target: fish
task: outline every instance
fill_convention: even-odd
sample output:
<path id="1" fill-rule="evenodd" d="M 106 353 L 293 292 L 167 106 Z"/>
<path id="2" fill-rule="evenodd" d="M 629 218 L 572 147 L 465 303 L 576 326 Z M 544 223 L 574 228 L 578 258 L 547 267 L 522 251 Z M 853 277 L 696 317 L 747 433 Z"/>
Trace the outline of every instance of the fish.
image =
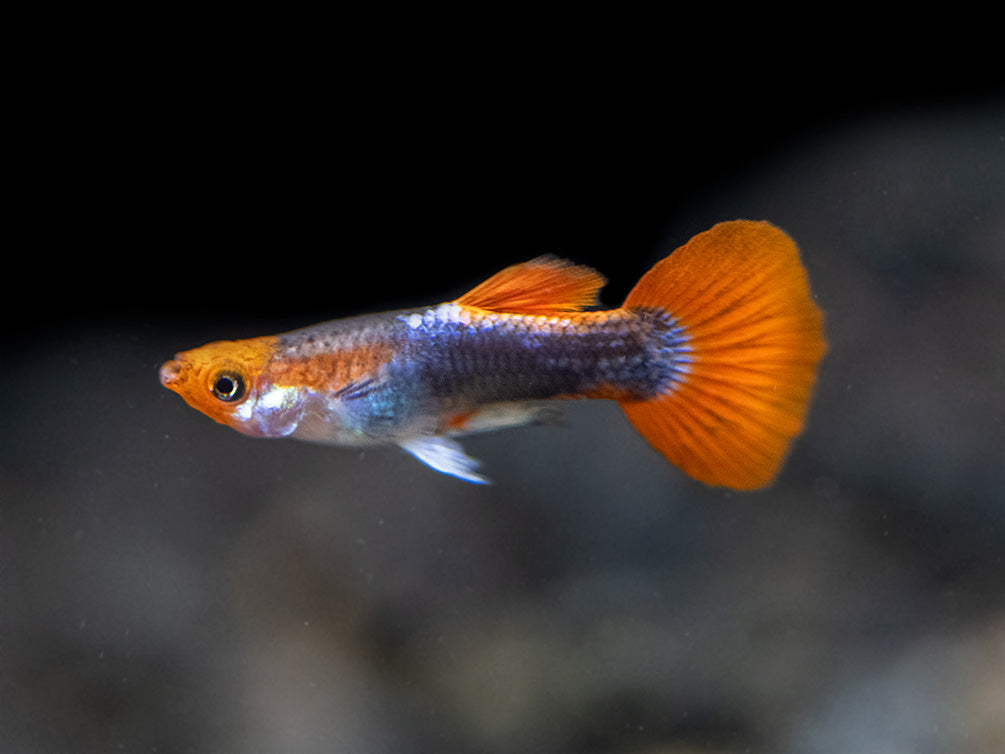
<path id="1" fill-rule="evenodd" d="M 456 299 L 436 305 L 343 318 L 277 335 L 215 342 L 178 354 L 160 368 L 160 382 L 214 421 L 254 437 L 287 437 L 348 447 L 397 446 L 435 470 L 475 484 L 490 481 L 456 439 L 464 435 L 546 421 L 562 399 L 606 399 L 616 401 L 637 431 L 664 457 L 694 479 L 714 487 L 751 491 L 769 486 L 778 475 L 794 439 L 803 430 L 819 364 L 827 349 L 821 310 L 814 301 L 797 245 L 783 230 L 766 221 L 736 220 L 719 223 L 690 239 L 644 274 L 619 308 L 601 309 L 597 296 L 606 279 L 594 269 L 549 255 L 507 267 Z"/>

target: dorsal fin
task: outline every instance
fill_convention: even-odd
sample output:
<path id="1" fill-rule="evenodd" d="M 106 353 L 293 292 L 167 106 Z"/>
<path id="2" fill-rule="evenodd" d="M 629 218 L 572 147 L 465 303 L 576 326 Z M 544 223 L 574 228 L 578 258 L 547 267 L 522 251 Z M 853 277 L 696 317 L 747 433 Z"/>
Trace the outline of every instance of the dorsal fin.
<path id="1" fill-rule="evenodd" d="M 530 261 L 505 268 L 455 300 L 459 304 L 505 313 L 540 315 L 558 312 L 581 311 L 584 307 L 596 304 L 598 291 L 607 281 L 601 274 L 591 268 L 553 257 L 543 256 Z"/>

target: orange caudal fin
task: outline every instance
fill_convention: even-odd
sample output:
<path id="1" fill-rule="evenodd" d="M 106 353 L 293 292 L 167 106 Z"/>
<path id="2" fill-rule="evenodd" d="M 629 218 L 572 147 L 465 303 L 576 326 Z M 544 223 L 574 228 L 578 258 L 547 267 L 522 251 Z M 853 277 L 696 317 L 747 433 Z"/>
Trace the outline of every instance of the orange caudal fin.
<path id="1" fill-rule="evenodd" d="M 585 307 L 596 304 L 598 291 L 606 282 L 604 277 L 591 268 L 552 257 L 546 256 L 505 268 L 459 298 L 456 303 L 490 310 L 518 314 L 537 315 L 581 310 Z"/>
<path id="2" fill-rule="evenodd" d="M 625 300 L 625 308 L 656 308 L 665 311 L 681 330 L 681 349 L 676 353 L 678 380 L 656 397 L 643 401 L 622 401 L 620 405 L 639 432 L 665 456 L 691 476 L 708 484 L 747 490 L 767 486 L 777 474 L 793 438 L 802 430 L 815 379 L 817 365 L 826 350 L 821 312 L 811 298 L 808 279 L 794 242 L 782 231 L 767 222 L 737 221 L 721 223 L 693 238 L 643 276 Z"/>

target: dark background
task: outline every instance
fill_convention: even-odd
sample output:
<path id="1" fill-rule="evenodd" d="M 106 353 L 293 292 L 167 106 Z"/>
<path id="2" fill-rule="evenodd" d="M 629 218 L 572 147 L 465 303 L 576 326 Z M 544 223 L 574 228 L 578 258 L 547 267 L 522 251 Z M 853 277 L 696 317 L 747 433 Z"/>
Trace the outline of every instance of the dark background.
<path id="1" fill-rule="evenodd" d="M 608 37 L 444 40 L 346 24 L 329 40 L 287 22 L 276 30 L 191 25 L 76 39 L 72 18 L 27 59 L 9 152 L 16 169 L 9 250 L 0 468 L 0 744 L 2 752 L 604 752 L 632 754 L 711 752 L 995 752 L 1005 747 L 1005 93 L 967 77 L 942 80 L 901 66 L 824 76 L 802 49 L 768 65 L 750 49 L 700 57 L 648 39 L 615 52 Z M 156 382 L 160 362 L 207 340 L 268 334 L 334 317 L 451 299 L 503 266 L 549 252 L 595 266 L 611 279 L 602 298 L 614 307 L 649 266 L 698 231 L 736 216 L 775 221 L 799 242 L 831 341 L 807 430 L 773 488 L 745 496 L 704 487 L 663 462 L 608 402 L 569 406 L 565 426 L 515 430 L 466 442 L 496 484 L 478 488 L 435 473 L 395 449 L 366 452 L 250 439 L 209 422 Z"/>

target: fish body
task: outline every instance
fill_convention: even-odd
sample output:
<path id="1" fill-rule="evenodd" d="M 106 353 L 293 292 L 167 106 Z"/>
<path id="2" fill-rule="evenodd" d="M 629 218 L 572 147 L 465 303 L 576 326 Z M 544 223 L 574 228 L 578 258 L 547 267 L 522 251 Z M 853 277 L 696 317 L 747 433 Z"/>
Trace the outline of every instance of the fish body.
<path id="1" fill-rule="evenodd" d="M 819 360 L 824 351 L 821 314 L 812 301 L 796 247 L 783 232 L 766 223 L 734 221 L 700 235 L 649 271 L 618 310 L 590 310 L 605 279 L 592 269 L 546 257 L 507 268 L 458 299 L 433 306 L 341 319 L 278 335 L 213 343 L 178 355 L 161 368 L 161 382 L 214 420 L 256 437 L 288 437 L 347 446 L 398 445 L 437 470 L 474 482 L 487 481 L 454 438 L 462 434 L 534 422 L 549 413 L 545 400 L 559 398 L 607 398 L 617 400 L 633 422 L 659 451 L 701 481 L 745 490 L 763 486 L 773 478 L 794 435 L 800 431 Z"/>

